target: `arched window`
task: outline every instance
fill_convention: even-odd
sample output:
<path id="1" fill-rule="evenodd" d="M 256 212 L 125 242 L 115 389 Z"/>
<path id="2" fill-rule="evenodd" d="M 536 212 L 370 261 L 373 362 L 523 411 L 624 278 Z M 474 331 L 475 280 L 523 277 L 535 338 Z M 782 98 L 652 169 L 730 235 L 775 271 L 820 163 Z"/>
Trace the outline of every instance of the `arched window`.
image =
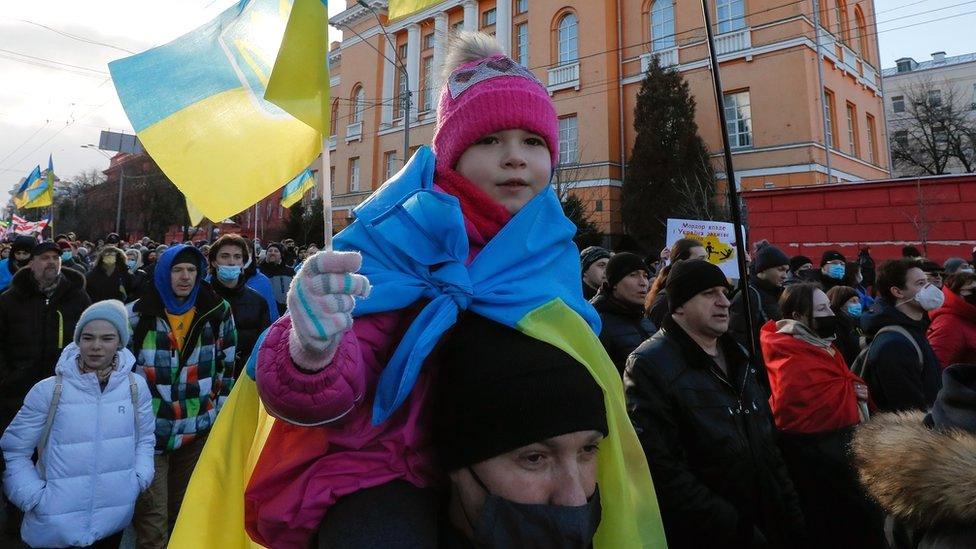
<path id="1" fill-rule="evenodd" d="M 847 11 L 847 4 L 845 0 L 837 0 L 836 6 L 839 35 L 844 43 L 850 44 L 850 26 Z"/>
<path id="2" fill-rule="evenodd" d="M 565 64 L 574 62 L 578 60 L 578 31 L 577 18 L 575 13 L 569 12 L 560 19 L 557 28 L 557 40 L 558 64 Z"/>
<path id="3" fill-rule="evenodd" d="M 869 58 L 869 42 L 867 38 L 867 29 L 864 16 L 860 6 L 855 6 L 854 10 L 855 22 L 855 35 L 857 39 L 857 46 L 859 54 L 865 59 Z"/>
<path id="4" fill-rule="evenodd" d="M 353 100 L 353 112 L 352 123 L 357 123 L 362 122 L 365 105 L 365 92 L 363 87 L 358 84 L 354 90 L 352 98 Z"/>
<path id="5" fill-rule="evenodd" d="M 674 17 L 674 8 L 672 0 L 655 0 L 650 11 L 651 35 L 651 47 L 652 51 L 658 51 L 673 48 L 675 44 Z"/>

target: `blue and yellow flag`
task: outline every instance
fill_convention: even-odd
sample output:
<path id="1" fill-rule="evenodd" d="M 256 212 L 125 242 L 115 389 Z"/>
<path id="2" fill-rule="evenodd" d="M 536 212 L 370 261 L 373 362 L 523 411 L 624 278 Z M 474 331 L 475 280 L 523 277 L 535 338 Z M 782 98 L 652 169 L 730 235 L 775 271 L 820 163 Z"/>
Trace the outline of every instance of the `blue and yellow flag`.
<path id="1" fill-rule="evenodd" d="M 282 192 L 281 207 L 288 208 L 300 200 L 306 192 L 315 186 L 315 180 L 312 172 L 308 167 L 286 185 Z"/>
<path id="2" fill-rule="evenodd" d="M 39 166 L 35 167 L 22 184 L 14 198 L 14 204 L 19 209 L 23 209 L 47 206 L 51 205 L 52 201 L 53 177 L 53 169 L 50 158 L 47 178 L 43 176 Z"/>
<path id="3" fill-rule="evenodd" d="M 388 16 L 390 20 L 402 18 L 442 2 L 444 0 L 390 0 L 388 10 Z"/>
<path id="4" fill-rule="evenodd" d="M 322 149 L 321 133 L 328 122 L 328 73 L 326 57 L 327 8 L 323 0 L 241 0 L 210 22 L 168 44 L 110 63 L 109 68 L 123 106 L 143 146 L 175 185 L 208 219 L 221 220 L 244 210 L 276 190 L 314 160 Z M 270 85 L 281 99 L 265 96 Z"/>

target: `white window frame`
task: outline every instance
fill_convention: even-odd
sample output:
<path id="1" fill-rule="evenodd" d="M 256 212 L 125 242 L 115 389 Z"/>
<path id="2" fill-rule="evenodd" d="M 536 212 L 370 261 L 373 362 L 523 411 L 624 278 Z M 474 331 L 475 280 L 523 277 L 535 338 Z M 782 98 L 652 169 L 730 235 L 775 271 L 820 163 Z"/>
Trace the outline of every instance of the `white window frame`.
<path id="1" fill-rule="evenodd" d="M 384 156 L 385 164 L 385 172 L 384 181 L 389 180 L 397 171 L 397 150 L 392 150 L 386 152 Z"/>
<path id="2" fill-rule="evenodd" d="M 575 165 L 579 163 L 579 147 L 578 116 L 573 114 L 559 118 L 558 125 L 559 149 L 558 160 L 559 166 Z"/>
<path id="3" fill-rule="evenodd" d="M 823 95 L 824 99 L 824 104 L 826 124 L 826 133 L 825 137 L 828 147 L 835 148 L 834 137 L 834 122 L 833 93 L 825 90 Z"/>
<path id="4" fill-rule="evenodd" d="M 579 57 L 578 52 L 578 18 L 574 12 L 569 12 L 562 16 L 558 23 L 557 38 L 557 47 L 558 55 L 557 64 L 560 65 L 577 62 Z"/>
<path id="5" fill-rule="evenodd" d="M 749 90 L 724 94 L 724 104 L 727 127 L 731 148 L 741 148 L 754 146 L 751 118 L 751 104 Z"/>
<path id="6" fill-rule="evenodd" d="M 349 159 L 349 191 L 350 193 L 359 191 L 360 183 L 360 157 L 354 157 Z"/>
<path id="7" fill-rule="evenodd" d="M 424 36 L 424 49 L 430 49 L 435 47 L 435 42 L 436 40 L 435 33 L 431 32 Z"/>
<path id="8" fill-rule="evenodd" d="M 851 104 L 847 103 L 846 108 L 848 129 L 848 144 L 850 153 L 854 156 L 858 156 L 858 150 L 856 139 L 857 136 L 856 127 L 857 120 L 855 107 Z"/>
<path id="9" fill-rule="evenodd" d="M 482 13 L 482 27 L 487 27 L 495 25 L 497 22 L 497 8 L 492 8 Z"/>
<path id="10" fill-rule="evenodd" d="M 932 90 L 928 90 L 926 99 L 930 107 L 937 107 L 942 106 L 943 102 L 941 90 L 936 89 Z"/>
<path id="11" fill-rule="evenodd" d="M 661 51 L 675 47 L 675 29 L 674 6 L 671 0 L 655 0 L 651 7 L 650 13 L 651 41 L 651 51 Z"/>
<path id="12" fill-rule="evenodd" d="M 395 71 L 397 82 L 397 88 L 394 103 L 394 119 L 398 119 L 404 117 L 405 107 L 404 101 L 409 92 L 406 79 L 404 76 L 403 71 L 398 68 Z M 407 46 L 405 43 L 398 47 L 401 62 L 405 63 Z"/>
<path id="13" fill-rule="evenodd" d="M 515 13 L 518 14 L 526 13 L 528 10 L 528 0 L 515 0 Z"/>
<path id="14" fill-rule="evenodd" d="M 866 127 L 868 134 L 868 158 L 869 162 L 874 163 L 876 162 L 876 156 L 875 147 L 876 145 L 874 133 L 876 130 L 876 119 L 871 115 L 866 113 Z"/>
<path id="15" fill-rule="evenodd" d="M 354 95 L 353 114 L 353 118 L 352 123 L 359 123 L 363 121 L 363 113 L 365 109 L 365 91 L 364 87 L 359 85 Z"/>
<path id="16" fill-rule="evenodd" d="M 716 17 L 718 34 L 722 34 L 737 31 L 745 28 L 745 21 L 744 0 L 716 0 Z"/>
<path id="17" fill-rule="evenodd" d="M 893 113 L 901 113 L 905 112 L 905 101 L 903 95 L 898 95 L 896 96 L 892 96 L 892 103 L 891 101 L 892 108 Z"/>
<path id="18" fill-rule="evenodd" d="M 528 53 L 528 46 L 529 42 L 528 31 L 528 22 L 524 22 L 516 25 L 515 30 L 517 49 L 517 62 L 525 67 L 528 67 L 529 60 Z"/>

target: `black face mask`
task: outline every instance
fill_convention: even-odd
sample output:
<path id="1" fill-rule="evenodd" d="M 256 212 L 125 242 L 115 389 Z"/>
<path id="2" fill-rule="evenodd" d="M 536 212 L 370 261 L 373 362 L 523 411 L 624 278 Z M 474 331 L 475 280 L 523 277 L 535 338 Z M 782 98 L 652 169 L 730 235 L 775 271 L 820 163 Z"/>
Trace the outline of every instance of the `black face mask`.
<path id="1" fill-rule="evenodd" d="M 817 335 L 822 339 L 829 339 L 836 336 L 836 330 L 837 320 L 836 316 L 827 316 L 823 317 L 813 317 L 813 328 Z"/>
<path id="2" fill-rule="evenodd" d="M 563 506 L 543 504 L 521 504 L 500 497 L 491 493 L 473 470 L 469 469 L 476 480 L 488 494 L 480 515 L 473 529 L 475 546 L 481 548 L 497 548 L 524 547 L 536 549 L 584 549 L 592 547 L 594 537 L 601 520 L 602 511 L 598 487 L 583 506 Z"/>

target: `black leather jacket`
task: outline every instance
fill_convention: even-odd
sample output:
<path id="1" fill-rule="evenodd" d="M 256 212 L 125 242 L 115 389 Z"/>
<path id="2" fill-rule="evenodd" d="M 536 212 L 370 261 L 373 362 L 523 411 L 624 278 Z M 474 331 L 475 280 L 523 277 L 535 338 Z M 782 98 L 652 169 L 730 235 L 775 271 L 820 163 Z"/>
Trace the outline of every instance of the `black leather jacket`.
<path id="1" fill-rule="evenodd" d="M 804 547 L 807 543 L 803 518 L 796 492 L 777 447 L 766 394 L 756 382 L 756 367 L 749 362 L 746 351 L 726 333 L 719 341 L 728 365 L 728 376 L 674 320 L 666 317 L 663 328 L 636 349 L 627 362 L 624 379 L 628 410 L 650 466 L 670 548 Z"/>

